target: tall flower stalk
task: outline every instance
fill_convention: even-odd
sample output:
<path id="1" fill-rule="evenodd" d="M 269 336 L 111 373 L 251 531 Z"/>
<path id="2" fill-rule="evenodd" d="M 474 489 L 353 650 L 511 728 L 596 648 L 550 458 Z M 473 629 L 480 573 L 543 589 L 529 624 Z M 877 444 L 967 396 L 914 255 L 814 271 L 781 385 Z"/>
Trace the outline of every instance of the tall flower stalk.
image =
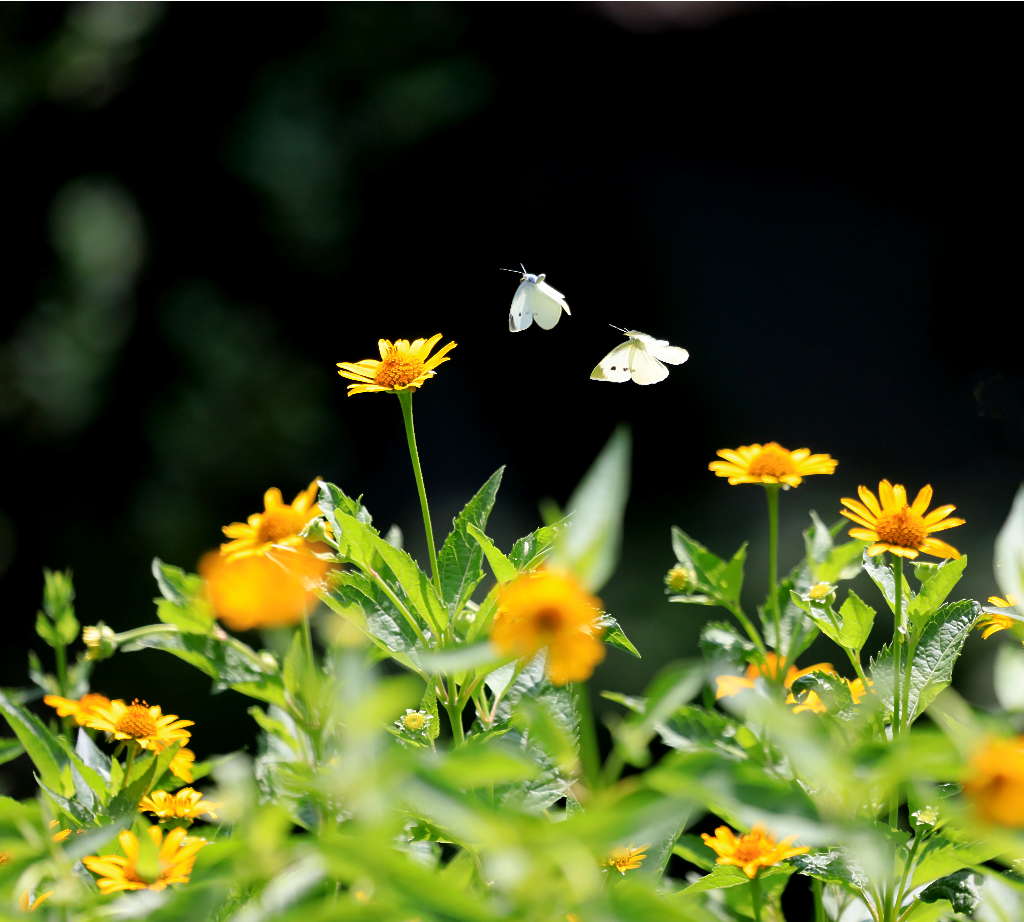
<path id="1" fill-rule="evenodd" d="M 430 560 L 432 579 L 436 589 L 441 593 L 440 574 L 430 512 L 420 460 L 415 432 L 412 404 L 412 392 L 406 389 L 396 391 L 401 408 L 409 452 L 420 505 L 428 555 Z"/>

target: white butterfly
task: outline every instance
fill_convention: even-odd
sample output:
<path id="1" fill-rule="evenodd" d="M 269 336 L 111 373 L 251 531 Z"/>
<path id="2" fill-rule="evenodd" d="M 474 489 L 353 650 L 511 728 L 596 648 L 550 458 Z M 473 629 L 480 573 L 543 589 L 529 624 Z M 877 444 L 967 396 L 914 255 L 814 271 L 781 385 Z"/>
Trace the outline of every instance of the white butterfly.
<path id="1" fill-rule="evenodd" d="M 546 283 L 544 274 L 535 275 L 528 273 L 523 266 L 521 280 L 513 298 L 509 315 L 509 329 L 513 332 L 526 330 L 535 319 L 539 327 L 546 330 L 551 329 L 557 324 L 563 310 L 568 314 L 572 314 L 562 294 Z"/>
<path id="2" fill-rule="evenodd" d="M 648 385 L 664 380 L 669 373 L 663 362 L 676 365 L 686 362 L 689 357 L 688 351 L 638 331 L 613 327 L 626 335 L 629 339 L 609 352 L 594 369 L 590 377 L 594 380 L 617 382 L 624 382 L 631 379 L 637 384 Z"/>

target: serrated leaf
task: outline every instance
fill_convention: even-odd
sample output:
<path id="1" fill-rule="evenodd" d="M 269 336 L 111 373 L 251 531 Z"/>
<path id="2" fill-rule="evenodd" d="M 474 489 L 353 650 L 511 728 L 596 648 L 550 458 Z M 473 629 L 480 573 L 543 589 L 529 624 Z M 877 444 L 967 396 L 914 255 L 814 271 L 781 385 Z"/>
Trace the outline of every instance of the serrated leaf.
<path id="1" fill-rule="evenodd" d="M 967 555 L 955 559 L 946 560 L 936 566 L 923 567 L 919 565 L 914 569 L 922 585 L 917 594 L 908 605 L 906 613 L 913 624 L 922 626 L 927 619 L 945 600 L 960 579 L 967 564 Z"/>
<path id="2" fill-rule="evenodd" d="M 832 884 L 836 884 L 857 892 L 863 892 L 869 885 L 869 880 L 865 872 L 845 854 L 836 848 L 825 851 L 814 852 L 795 856 L 789 859 L 801 874 Z"/>
<path id="3" fill-rule="evenodd" d="M 862 560 L 864 569 L 881 592 L 891 611 L 895 612 L 895 577 L 890 566 L 883 562 L 882 556 L 870 557 L 865 549 Z M 908 606 L 913 598 L 913 593 L 906 578 L 902 582 L 903 588 L 904 606 Z"/>
<path id="4" fill-rule="evenodd" d="M 637 658 L 642 658 L 641 654 L 632 642 L 628 638 L 616 619 L 609 615 L 603 614 L 599 623 L 605 628 L 602 640 L 609 645 L 621 649 Z"/>
<path id="5" fill-rule="evenodd" d="M 739 668 L 745 667 L 755 648 L 753 644 L 739 633 L 731 624 L 720 622 L 709 622 L 702 628 L 699 645 L 705 658 L 711 665 L 718 666 L 727 663 Z"/>
<path id="6" fill-rule="evenodd" d="M 481 565 L 482 549 L 478 541 L 468 533 L 467 527 L 471 524 L 482 532 L 485 528 L 501 482 L 504 467 L 501 467 L 490 477 L 454 519 L 452 530 L 446 538 L 438 556 L 439 572 L 443 598 L 452 618 L 462 609 L 483 576 Z"/>
<path id="7" fill-rule="evenodd" d="M 716 889 L 728 888 L 750 884 L 750 880 L 739 867 L 728 865 L 716 865 L 710 873 L 680 891 L 681 895 L 690 895 Z M 762 881 L 769 879 L 792 875 L 794 868 L 782 864 L 762 869 L 757 878 Z"/>
<path id="8" fill-rule="evenodd" d="M 381 647 L 403 662 L 400 655 L 416 648 L 419 642 L 417 635 L 408 621 L 374 582 L 361 572 L 353 570 L 333 572 L 330 577 L 331 587 L 328 594 L 323 600 L 334 612 L 354 624 Z"/>
<path id="9" fill-rule="evenodd" d="M 803 702 L 805 695 L 814 692 L 824 705 L 828 713 L 844 719 L 855 714 L 849 685 L 840 677 L 820 671 L 815 671 L 795 679 L 790 689 L 798 702 Z"/>
<path id="10" fill-rule="evenodd" d="M 508 556 L 509 561 L 520 572 L 528 571 L 540 565 L 551 553 L 557 541 L 568 525 L 567 521 L 562 517 L 557 520 L 542 526 L 527 535 L 516 540 Z"/>
<path id="11" fill-rule="evenodd" d="M 918 894 L 920 900 L 927 903 L 933 903 L 939 900 L 948 900 L 955 913 L 972 914 L 981 901 L 981 875 L 966 868 L 935 881 Z"/>
<path id="12" fill-rule="evenodd" d="M 501 552 L 487 535 L 474 525 L 470 524 L 467 527 L 467 532 L 479 545 L 491 568 L 495 578 L 500 583 L 508 582 L 518 576 L 518 570 L 506 556 Z"/>
<path id="13" fill-rule="evenodd" d="M 334 512 L 339 511 L 355 518 L 366 525 L 372 525 L 372 517 L 359 498 L 354 499 L 348 496 L 335 484 L 320 480 L 318 484 L 319 489 L 317 505 L 329 520 Z"/>
<path id="14" fill-rule="evenodd" d="M 0 710 L 31 760 L 44 783 L 55 791 L 62 790 L 62 766 L 65 760 L 59 744 L 49 729 L 33 714 L 27 711 L 13 700 L 6 691 L 0 689 Z"/>

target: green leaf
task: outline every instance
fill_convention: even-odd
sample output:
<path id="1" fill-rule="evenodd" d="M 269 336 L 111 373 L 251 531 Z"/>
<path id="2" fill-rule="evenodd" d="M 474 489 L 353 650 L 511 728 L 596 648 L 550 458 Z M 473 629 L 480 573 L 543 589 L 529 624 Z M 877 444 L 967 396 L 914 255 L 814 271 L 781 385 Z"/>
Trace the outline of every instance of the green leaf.
<path id="1" fill-rule="evenodd" d="M 0 710 L 34 765 L 42 781 L 55 791 L 63 790 L 62 775 L 62 766 L 65 760 L 59 744 L 53 734 L 35 715 L 30 713 L 12 699 L 7 691 L 0 690 Z"/>
<path id="2" fill-rule="evenodd" d="M 408 662 L 408 658 L 402 659 L 401 654 L 416 648 L 420 641 L 409 622 L 399 611 L 378 585 L 361 572 L 354 570 L 338 570 L 330 574 L 330 591 L 323 601 L 332 611 L 354 624 L 379 646 L 400 661 Z"/>
<path id="3" fill-rule="evenodd" d="M 696 604 L 732 605 L 738 603 L 742 588 L 747 544 L 742 545 L 727 563 L 677 527 L 672 527 L 672 546 L 678 562 L 696 575 L 697 592 L 672 597 L 668 600 Z"/>
<path id="4" fill-rule="evenodd" d="M 711 890 L 727 888 L 750 884 L 750 880 L 739 867 L 728 865 L 716 865 L 712 871 L 704 877 L 680 891 L 680 895 L 690 895 Z M 781 864 L 766 868 L 762 868 L 758 876 L 759 880 L 763 881 L 767 879 L 792 875 L 794 868 Z"/>
<path id="5" fill-rule="evenodd" d="M 514 564 L 496 547 L 491 539 L 482 531 L 471 523 L 467 527 L 467 532 L 479 545 L 487 559 L 496 580 L 500 583 L 508 582 L 516 577 L 519 572 Z"/>
<path id="6" fill-rule="evenodd" d="M 839 610 L 841 622 L 840 639 L 840 645 L 856 650 L 860 650 L 868 639 L 876 616 L 875 610 L 858 596 L 853 590 L 849 590 L 847 596 Z"/>
<path id="7" fill-rule="evenodd" d="M 48 645 L 55 648 L 62 645 L 56 628 L 42 610 L 37 612 L 35 625 L 35 629 L 38 636 Z"/>
<path id="8" fill-rule="evenodd" d="M 567 522 L 563 517 L 558 520 L 538 528 L 529 534 L 516 540 L 509 554 L 508 558 L 517 571 L 522 572 L 528 571 L 537 567 L 551 554 L 556 542 L 568 526 Z"/>
<path id="9" fill-rule="evenodd" d="M 470 524 L 483 531 L 494 503 L 504 471 L 504 466 L 493 474 L 454 519 L 452 529 L 441 548 L 438 557 L 439 571 L 443 597 L 451 617 L 455 617 L 464 606 L 483 577 L 481 545 L 466 530 Z"/>
<path id="10" fill-rule="evenodd" d="M 638 658 L 642 658 L 640 653 L 633 643 L 628 638 L 615 618 L 605 613 L 600 619 L 600 623 L 605 629 L 602 640 L 609 645 L 623 650 Z"/>
<path id="11" fill-rule="evenodd" d="M 162 597 L 156 601 L 158 619 L 162 622 L 175 625 L 185 632 L 204 634 L 211 632 L 215 623 L 214 613 L 203 592 L 203 580 L 197 575 L 188 573 L 181 568 L 165 563 L 158 558 L 153 558 L 151 568 Z"/>
<path id="12" fill-rule="evenodd" d="M 856 715 L 849 687 L 842 678 L 818 670 L 800 677 L 793 682 L 791 689 L 798 702 L 802 702 L 806 694 L 812 691 L 816 693 L 830 714 L 846 719 Z"/>
<path id="13" fill-rule="evenodd" d="M 891 611 L 895 612 L 895 578 L 891 567 L 884 563 L 882 556 L 870 557 L 865 549 L 863 556 L 863 567 L 873 581 L 882 593 Z M 904 605 L 908 605 L 913 598 L 913 594 L 908 584 L 908 580 L 904 578 L 902 582 L 903 587 Z"/>
<path id="14" fill-rule="evenodd" d="M 837 849 L 831 849 L 826 851 L 818 851 L 795 856 L 789 859 L 801 874 L 832 884 L 838 885 L 857 892 L 865 891 L 870 884 L 867 874 L 843 852 Z"/>
<path id="15" fill-rule="evenodd" d="M 630 437 L 628 428 L 620 427 L 613 434 L 570 498 L 565 510 L 569 520 L 568 531 L 558 550 L 586 588 L 594 592 L 600 590 L 610 577 L 618 561 L 625 508 L 629 490 L 630 466 Z"/>
<path id="16" fill-rule="evenodd" d="M 726 664 L 739 668 L 744 668 L 755 648 L 753 644 L 739 633 L 731 624 L 720 622 L 709 622 L 702 629 L 699 642 L 700 647 L 705 658 L 712 666 L 719 667 Z"/>
<path id="17" fill-rule="evenodd" d="M 671 664 L 660 672 L 648 686 L 643 714 L 628 716 L 614 731 L 615 745 L 632 765 L 645 765 L 651 760 L 648 745 L 657 732 L 664 732 L 664 724 L 701 690 L 705 677 L 703 665 L 695 660 Z"/>
<path id="18" fill-rule="evenodd" d="M 948 900 L 956 913 L 971 914 L 981 902 L 981 875 L 966 868 L 935 881 L 918 894 L 920 900 L 927 903 L 933 903 L 939 900 Z"/>
<path id="19" fill-rule="evenodd" d="M 963 555 L 958 559 L 945 560 L 940 565 L 918 564 L 915 568 L 915 574 L 921 582 L 921 586 L 917 594 L 908 605 L 907 612 L 910 621 L 916 626 L 921 627 L 931 614 L 942 604 L 961 577 L 967 564 L 967 556 Z"/>
<path id="20" fill-rule="evenodd" d="M 483 744 L 471 742 L 459 748 L 452 750 L 436 765 L 431 767 L 430 772 L 446 783 L 461 789 L 470 789 L 492 785 L 509 784 L 528 780 L 538 776 L 538 766 L 506 747 L 496 744 Z"/>
<path id="21" fill-rule="evenodd" d="M 707 846 L 698 835 L 687 834 L 679 837 L 673 848 L 673 853 L 703 870 L 708 871 L 712 870 L 716 864 L 717 856 L 715 852 Z"/>
<path id="22" fill-rule="evenodd" d="M 19 741 L 15 738 L 5 738 L 0 738 L 0 765 L 8 762 L 21 755 L 24 751 L 24 749 Z"/>
<path id="23" fill-rule="evenodd" d="M 793 593 L 794 581 L 790 576 L 778 582 L 777 588 L 777 603 L 780 611 L 779 630 L 777 637 L 775 619 L 768 604 L 757 607 L 765 643 L 776 651 L 787 652 L 791 660 L 795 660 L 817 636 L 819 627 L 815 621 L 808 618 L 808 613 L 801 607 L 802 601 Z"/>
<path id="24" fill-rule="evenodd" d="M 435 686 L 433 682 L 427 682 L 425 692 L 420 704 L 420 709 L 431 715 L 433 719 L 427 723 L 426 734 L 427 738 L 432 741 L 436 740 L 440 734 L 440 724 L 437 701 Z"/>
<path id="25" fill-rule="evenodd" d="M 1024 601 L 1024 484 L 1017 492 L 1008 517 L 995 540 L 994 559 L 995 576 L 1003 597 Z"/>
<path id="26" fill-rule="evenodd" d="M 361 498 L 354 499 L 349 497 L 338 487 L 332 483 L 318 480 L 319 491 L 317 505 L 329 520 L 335 512 L 341 512 L 355 518 L 364 524 L 368 525 L 372 524 L 372 517 L 366 508 L 361 502 Z"/>

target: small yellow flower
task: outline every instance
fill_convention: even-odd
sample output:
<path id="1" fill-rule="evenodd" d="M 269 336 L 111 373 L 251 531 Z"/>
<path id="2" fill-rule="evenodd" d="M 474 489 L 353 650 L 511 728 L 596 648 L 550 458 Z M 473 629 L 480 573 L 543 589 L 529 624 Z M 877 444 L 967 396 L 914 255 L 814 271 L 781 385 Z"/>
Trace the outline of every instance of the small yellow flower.
<path id="1" fill-rule="evenodd" d="M 667 573 L 664 580 L 667 589 L 674 592 L 682 592 L 698 583 L 695 571 L 690 567 L 681 564 L 677 564 L 670 569 Z"/>
<path id="2" fill-rule="evenodd" d="M 970 760 L 964 785 L 964 791 L 980 818 L 992 824 L 1013 828 L 1024 828 L 1024 735 L 1013 738 L 989 740 L 976 751 Z"/>
<path id="3" fill-rule="evenodd" d="M 317 588 L 328 566 L 328 562 L 311 553 L 295 550 L 270 556 L 245 556 L 230 560 L 215 551 L 207 553 L 199 562 L 199 572 L 205 581 L 207 597 L 217 617 L 232 630 L 241 631 L 257 628 L 289 626 L 300 623 L 315 604 Z"/>
<path id="4" fill-rule="evenodd" d="M 187 748 L 183 747 L 174 754 L 168 767 L 172 774 L 187 783 L 192 783 L 194 780 L 192 769 L 196 757 L 194 752 Z"/>
<path id="5" fill-rule="evenodd" d="M 237 522 L 222 527 L 223 534 L 232 540 L 221 545 L 221 552 L 230 560 L 248 556 L 263 556 L 278 548 L 289 548 L 297 550 L 306 550 L 306 540 L 299 535 L 311 521 L 320 515 L 320 510 L 315 501 L 318 490 L 317 482 L 315 478 L 307 488 L 296 495 L 291 504 L 284 503 L 281 491 L 274 486 L 264 493 L 264 511 L 250 515 L 245 523 Z M 278 555 L 286 560 L 288 555 Z"/>
<path id="6" fill-rule="evenodd" d="M 56 843 L 61 843 L 71 836 L 72 830 L 70 829 L 63 829 L 59 828 L 59 821 L 55 819 L 49 822 L 49 827 L 51 830 L 55 829 L 58 831 L 51 833 L 51 840 Z"/>
<path id="7" fill-rule="evenodd" d="M 524 658 L 531 657 L 544 648 L 548 649 L 547 672 L 552 682 L 559 685 L 587 679 L 606 653 L 599 639 L 604 629 L 598 622 L 601 610 L 601 601 L 590 594 L 568 573 L 544 568 L 520 576 L 501 587 L 498 599 L 498 609 L 492 630 L 492 643 L 504 654 Z"/>
<path id="8" fill-rule="evenodd" d="M 650 847 L 649 844 L 638 846 L 619 847 L 613 850 L 606 861 L 606 866 L 613 867 L 623 875 L 628 871 L 639 868 L 647 856 L 646 849 Z"/>
<path id="9" fill-rule="evenodd" d="M 806 598 L 812 600 L 820 600 L 828 597 L 833 592 L 835 588 L 831 583 L 825 582 L 820 582 L 810 587 L 806 594 Z"/>
<path id="10" fill-rule="evenodd" d="M 457 345 L 454 341 L 447 344 L 431 357 L 430 352 L 443 336 L 439 332 L 429 339 L 416 339 L 411 343 L 403 338 L 392 342 L 382 338 L 378 343 L 381 359 L 368 359 L 353 363 L 343 362 L 337 363 L 338 374 L 359 383 L 347 386 L 348 395 L 377 391 L 394 391 L 418 388 L 436 373 L 434 369 L 440 364 L 449 360 L 447 354 Z"/>
<path id="11" fill-rule="evenodd" d="M 116 698 L 107 705 L 94 708 L 90 713 L 86 726 L 109 733 L 115 740 L 134 741 L 142 748 L 158 752 L 177 742 L 187 742 L 192 734 L 184 728 L 195 724 L 190 720 L 180 720 L 177 715 L 163 714 L 159 705 L 151 706 L 135 698 L 130 706 L 122 700 Z"/>
<path id="12" fill-rule="evenodd" d="M 117 648 L 117 642 L 116 633 L 108 626 L 101 622 L 99 624 L 86 626 L 82 628 L 81 639 L 87 649 L 86 658 L 92 661 L 106 659 L 113 655 Z"/>
<path id="13" fill-rule="evenodd" d="M 193 819 L 205 815 L 216 820 L 215 809 L 221 805 L 204 799 L 204 794 L 190 787 L 185 787 L 173 794 L 160 790 L 156 790 L 143 797 L 139 804 L 139 811 L 150 812 L 160 819 L 181 818 Z"/>
<path id="14" fill-rule="evenodd" d="M 1008 615 L 992 612 L 984 612 L 984 617 L 979 620 L 976 627 L 983 630 L 982 638 L 987 639 L 997 632 L 1011 628 L 1016 620 Z M 992 605 L 1002 608 L 1012 607 L 1017 604 L 1015 598 L 1011 596 L 1007 598 L 992 596 L 986 600 Z"/>
<path id="15" fill-rule="evenodd" d="M 433 715 L 421 710 L 406 709 L 405 713 L 394 723 L 399 730 L 404 730 L 411 733 L 419 733 L 427 729 L 433 719 Z"/>
<path id="16" fill-rule="evenodd" d="M 791 847 L 790 843 L 797 837 L 791 836 L 778 842 L 763 827 L 758 825 L 749 832 L 738 837 L 727 825 L 716 828 L 714 836 L 704 833 L 701 838 L 718 856 L 715 863 L 740 867 L 749 879 L 756 877 L 762 867 L 769 867 L 777 864 L 783 860 L 809 851 L 809 846 Z"/>
<path id="17" fill-rule="evenodd" d="M 926 512 L 933 495 L 932 485 L 925 485 L 918 493 L 912 504 L 908 504 L 905 486 L 882 480 L 879 484 L 877 496 L 865 486 L 858 486 L 860 501 L 850 498 L 842 498 L 841 503 L 848 508 L 839 511 L 858 526 L 849 530 L 850 537 L 873 543 L 866 549 L 869 556 L 876 556 L 886 551 L 905 558 L 913 559 L 923 553 L 942 558 L 960 558 L 960 551 L 945 542 L 930 536 L 936 532 L 959 526 L 965 523 L 965 519 L 949 516 L 956 507 L 952 505 L 939 506 L 930 512 Z"/>
<path id="18" fill-rule="evenodd" d="M 103 895 L 120 891 L 145 889 L 162 890 L 172 884 L 188 882 L 193 869 L 197 853 L 208 842 L 201 838 L 188 836 L 185 827 L 179 827 L 169 831 L 166 836 L 160 826 L 150 826 L 146 831 L 158 854 L 158 866 L 154 874 L 145 874 L 139 869 L 140 842 L 131 830 L 119 832 L 118 839 L 123 855 L 89 856 L 81 859 L 88 869 L 99 876 L 97 884 Z"/>
<path id="19" fill-rule="evenodd" d="M 27 912 L 35 911 L 53 895 L 54 890 L 45 891 L 34 897 L 30 891 L 22 891 L 19 897 L 19 907 L 22 911 Z"/>
<path id="20" fill-rule="evenodd" d="M 86 726 L 90 717 L 97 708 L 110 706 L 110 699 L 102 695 L 93 693 L 88 693 L 77 699 L 70 699 L 55 695 L 46 695 L 43 699 L 44 703 L 56 709 L 58 716 L 63 717 L 72 716 L 78 725 Z"/>
<path id="21" fill-rule="evenodd" d="M 709 469 L 718 476 L 727 478 L 730 485 L 750 483 L 781 484 L 786 488 L 799 486 L 805 476 L 820 474 L 833 475 L 838 462 L 826 454 L 811 454 L 810 449 L 802 448 L 791 452 L 776 442 L 770 442 L 763 445 L 757 443 L 732 449 L 721 449 L 716 452 L 723 459 L 709 463 Z"/>

